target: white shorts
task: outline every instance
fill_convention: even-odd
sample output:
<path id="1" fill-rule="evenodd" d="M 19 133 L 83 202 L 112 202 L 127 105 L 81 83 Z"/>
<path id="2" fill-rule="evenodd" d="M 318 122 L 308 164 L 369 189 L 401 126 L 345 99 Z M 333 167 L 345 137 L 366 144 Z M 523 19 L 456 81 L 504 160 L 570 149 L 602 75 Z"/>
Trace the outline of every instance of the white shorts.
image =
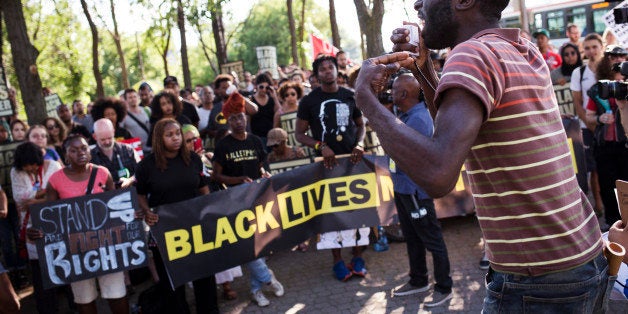
<path id="1" fill-rule="evenodd" d="M 118 299 L 126 296 L 126 288 L 124 280 L 124 272 L 118 272 L 116 273 L 108 274 L 101 276 L 71 283 L 71 287 L 74 295 L 74 301 L 78 304 L 88 304 L 95 300 L 98 296 L 98 292 L 96 286 L 96 278 L 98 282 L 102 298 L 107 299 Z"/>
<path id="2" fill-rule="evenodd" d="M 369 244 L 369 238 L 370 228 L 360 228 L 358 229 L 352 229 L 322 233 L 320 235 L 320 239 L 317 245 L 317 249 L 333 249 L 347 247 L 363 246 Z"/>

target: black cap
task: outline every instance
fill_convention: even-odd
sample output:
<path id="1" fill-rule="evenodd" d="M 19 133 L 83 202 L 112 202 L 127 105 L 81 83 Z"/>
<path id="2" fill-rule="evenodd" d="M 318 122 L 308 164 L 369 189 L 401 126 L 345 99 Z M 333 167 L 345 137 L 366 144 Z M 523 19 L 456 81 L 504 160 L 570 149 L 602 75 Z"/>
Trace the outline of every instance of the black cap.
<path id="1" fill-rule="evenodd" d="M 169 83 L 173 83 L 179 86 L 177 78 L 174 76 L 166 76 L 168 77 L 164 78 L 164 86 L 168 85 Z"/>
<path id="2" fill-rule="evenodd" d="M 605 54 L 616 55 L 620 55 L 624 56 L 628 55 L 628 51 L 625 50 L 625 49 L 618 45 L 610 45 L 606 47 Z"/>

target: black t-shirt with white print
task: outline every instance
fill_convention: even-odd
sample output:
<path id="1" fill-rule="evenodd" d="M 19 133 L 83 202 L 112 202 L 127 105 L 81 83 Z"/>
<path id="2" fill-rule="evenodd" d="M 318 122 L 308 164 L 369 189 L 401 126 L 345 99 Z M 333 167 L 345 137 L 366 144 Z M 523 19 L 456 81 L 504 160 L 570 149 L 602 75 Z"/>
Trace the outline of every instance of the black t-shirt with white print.
<path id="1" fill-rule="evenodd" d="M 319 87 L 311 92 L 301 100 L 298 108 L 297 117 L 308 122 L 314 139 L 325 142 L 330 149 L 336 154 L 347 154 L 351 152 L 356 143 L 356 126 L 354 120 L 362 116 L 361 111 L 356 108 L 354 93 L 346 88 L 340 87 L 338 91 L 334 93 L 326 93 Z"/>
<path id="2" fill-rule="evenodd" d="M 243 176 L 247 176 L 254 180 L 261 177 L 260 168 L 260 163 L 264 162 L 267 156 L 260 138 L 248 132 L 246 139 L 241 141 L 235 138 L 230 134 L 218 142 L 215 149 L 213 160 L 222 166 L 222 174 L 228 176 L 236 177 Z"/>

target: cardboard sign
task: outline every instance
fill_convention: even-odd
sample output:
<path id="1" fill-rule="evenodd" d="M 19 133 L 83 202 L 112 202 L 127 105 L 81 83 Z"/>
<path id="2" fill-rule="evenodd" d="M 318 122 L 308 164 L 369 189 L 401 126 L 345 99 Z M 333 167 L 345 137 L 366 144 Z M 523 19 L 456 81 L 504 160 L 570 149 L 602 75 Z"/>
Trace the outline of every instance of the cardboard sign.
<path id="1" fill-rule="evenodd" d="M 58 106 L 63 104 L 62 100 L 60 98 L 57 94 L 50 94 L 52 95 L 45 96 L 46 110 L 48 118 L 49 117 L 54 117 L 58 118 L 57 112 L 56 109 Z"/>
<path id="2" fill-rule="evenodd" d="M 233 62 L 227 63 L 220 65 L 220 69 L 222 74 L 231 74 L 231 72 L 235 72 L 237 76 L 238 80 L 242 80 L 244 77 L 244 72 L 243 61 L 237 61 Z"/>
<path id="3" fill-rule="evenodd" d="M 0 64 L 0 117 L 10 116 L 14 114 L 9 97 L 9 92 L 8 85 L 6 79 L 4 68 Z"/>
<path id="4" fill-rule="evenodd" d="M 569 84 L 563 85 L 553 85 L 554 90 L 558 105 L 561 115 L 567 115 L 571 117 L 575 117 L 576 115 L 575 107 L 574 106 L 572 93 Z"/>
<path id="5" fill-rule="evenodd" d="M 626 46 L 628 43 L 628 24 L 616 24 L 614 18 L 613 9 L 620 8 L 628 8 L 628 0 L 622 2 L 614 8 L 609 10 L 603 17 L 604 23 L 610 30 L 615 36 L 617 40 L 622 46 Z"/>
<path id="6" fill-rule="evenodd" d="M 272 46 L 262 46 L 260 47 L 256 47 L 256 52 L 258 61 L 259 71 L 264 72 L 269 71 L 272 75 L 273 79 L 280 79 L 277 67 L 277 60 L 276 47 Z"/>
<path id="7" fill-rule="evenodd" d="M 134 219 L 135 211 L 138 207 L 135 188 L 130 188 L 60 200 L 30 206 L 33 228 L 42 230 L 44 237 L 35 242 L 39 258 L 44 288 L 49 288 L 103 275 L 145 266 L 147 262 L 145 235 L 142 221 Z"/>

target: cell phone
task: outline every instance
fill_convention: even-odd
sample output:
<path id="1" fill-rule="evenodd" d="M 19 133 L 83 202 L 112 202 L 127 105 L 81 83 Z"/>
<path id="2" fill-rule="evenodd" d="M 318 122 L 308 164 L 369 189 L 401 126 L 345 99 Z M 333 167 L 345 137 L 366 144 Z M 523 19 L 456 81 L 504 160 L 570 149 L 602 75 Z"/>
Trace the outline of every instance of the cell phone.
<path id="1" fill-rule="evenodd" d="M 194 150 L 195 152 L 202 149 L 202 140 L 201 138 L 197 138 L 194 142 Z"/>
<path id="2" fill-rule="evenodd" d="M 410 44 L 417 47 L 419 46 L 419 41 L 420 39 L 419 34 L 418 27 L 414 25 L 403 25 L 404 29 L 405 27 L 409 32 L 409 39 L 410 37 L 409 44 Z"/>

